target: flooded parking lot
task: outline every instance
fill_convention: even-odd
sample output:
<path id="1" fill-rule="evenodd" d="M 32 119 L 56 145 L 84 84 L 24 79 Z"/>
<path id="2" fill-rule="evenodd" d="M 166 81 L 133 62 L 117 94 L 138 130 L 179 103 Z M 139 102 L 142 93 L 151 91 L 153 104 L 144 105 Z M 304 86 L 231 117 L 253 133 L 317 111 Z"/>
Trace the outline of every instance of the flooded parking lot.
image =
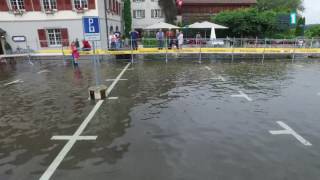
<path id="1" fill-rule="evenodd" d="M 190 61 L 171 61 L 167 63 L 160 61 L 139 61 L 132 64 L 125 62 L 110 62 L 102 61 L 100 65 L 100 81 L 109 87 L 114 83 L 108 98 L 103 101 L 88 101 L 88 87 L 96 83 L 93 65 L 90 61 L 81 61 L 78 69 L 59 61 L 35 61 L 34 65 L 18 60 L 15 64 L 0 64 L 0 180 L 29 180 L 40 179 L 64 180 L 68 179 L 91 180 L 109 179 L 116 180 L 196 180 L 219 180 L 223 179 L 234 180 L 284 180 L 317 179 L 320 175 L 320 82 L 320 63 L 316 61 L 298 61 L 294 62 L 280 61 L 250 62 L 223 62 L 205 61 L 201 64 Z"/>

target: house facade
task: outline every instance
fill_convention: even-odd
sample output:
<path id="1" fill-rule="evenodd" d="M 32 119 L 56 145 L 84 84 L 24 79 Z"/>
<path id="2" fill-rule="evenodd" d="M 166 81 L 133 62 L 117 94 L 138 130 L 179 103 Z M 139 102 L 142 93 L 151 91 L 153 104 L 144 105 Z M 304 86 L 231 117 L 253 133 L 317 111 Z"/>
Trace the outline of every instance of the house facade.
<path id="1" fill-rule="evenodd" d="M 160 6 L 159 5 L 159 0 L 131 0 L 131 8 L 133 21 L 132 22 L 133 29 L 140 31 L 144 28 L 150 25 L 154 24 L 158 22 L 163 22 L 165 21 L 164 14 Z"/>
<path id="2" fill-rule="evenodd" d="M 218 14 L 220 12 L 227 10 L 233 10 L 241 8 L 247 8 L 252 6 L 256 4 L 258 2 L 255 0 L 183 0 L 183 2 L 179 10 L 180 15 L 183 23 L 186 24 L 190 24 L 199 21 L 208 21 L 212 15 Z"/>
<path id="3" fill-rule="evenodd" d="M 0 28 L 5 31 L 5 40 L 9 43 L 13 50 L 13 51 L 18 48 L 27 48 L 28 45 L 32 50 L 55 49 L 67 46 L 77 38 L 80 42 L 83 38 L 83 33 L 82 16 L 97 16 L 100 18 L 101 36 L 101 41 L 96 44 L 100 48 L 107 48 L 107 31 L 115 31 L 117 28 L 120 32 L 122 28 L 122 20 L 121 15 L 123 6 L 121 0 L 0 0 Z M 25 41 L 22 40 L 24 36 Z"/>

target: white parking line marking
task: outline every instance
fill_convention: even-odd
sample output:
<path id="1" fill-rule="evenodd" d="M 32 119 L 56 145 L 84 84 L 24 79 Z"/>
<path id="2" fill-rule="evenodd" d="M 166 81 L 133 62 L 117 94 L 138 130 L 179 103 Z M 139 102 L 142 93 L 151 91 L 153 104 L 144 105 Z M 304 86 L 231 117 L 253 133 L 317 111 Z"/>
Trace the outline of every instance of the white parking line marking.
<path id="1" fill-rule="evenodd" d="M 70 140 L 75 137 L 72 136 L 54 136 L 50 139 L 53 140 Z M 81 140 L 96 140 L 97 138 L 97 136 L 80 136 L 76 138 L 78 141 Z"/>
<path id="2" fill-rule="evenodd" d="M 312 144 L 297 133 L 291 128 L 288 125 L 281 121 L 277 121 L 278 124 L 283 128 L 285 129 L 283 130 L 274 131 L 270 131 L 269 130 L 270 134 L 275 135 L 292 135 L 299 141 L 304 145 L 307 146 L 312 146 Z"/>
<path id="3" fill-rule="evenodd" d="M 19 83 L 23 83 L 24 81 L 20 79 L 17 80 L 4 84 L 4 86 L 7 86 Z"/>
<path id="4" fill-rule="evenodd" d="M 117 83 L 121 78 L 125 72 L 129 67 L 131 64 L 132 63 L 128 63 L 125 67 L 113 82 L 109 87 L 106 92 L 106 96 L 108 97 L 112 90 L 115 86 Z"/>
<path id="5" fill-rule="evenodd" d="M 38 74 L 47 73 L 51 72 L 50 71 L 45 69 L 46 70 L 42 70 L 38 72 Z"/>
<path id="6" fill-rule="evenodd" d="M 91 120 L 95 114 L 102 104 L 103 102 L 103 100 L 99 100 L 92 110 L 74 134 L 68 141 L 67 143 L 60 152 L 45 172 L 40 178 L 40 180 L 49 180 L 57 168 L 74 145 L 81 134 L 85 128 Z"/>
<path id="7" fill-rule="evenodd" d="M 116 100 L 120 98 L 116 97 L 110 97 L 107 99 L 112 100 Z"/>
<path id="8" fill-rule="evenodd" d="M 114 81 L 117 79 L 106 79 L 107 82 Z M 127 81 L 129 79 L 119 79 L 119 81 Z"/>
<path id="9" fill-rule="evenodd" d="M 246 94 L 241 91 L 238 92 L 241 94 L 237 95 L 231 95 L 231 97 L 245 98 L 247 100 L 251 102 L 252 100 L 253 102 L 252 98 L 251 98 Z"/>
<path id="10" fill-rule="evenodd" d="M 44 173 L 40 178 L 39 180 L 49 180 L 58 167 L 61 163 L 67 154 L 78 140 L 94 140 L 98 137 L 96 136 L 81 136 L 82 133 L 86 127 L 92 119 L 104 101 L 105 100 L 99 100 L 86 118 L 82 123 L 74 134 L 75 135 L 69 136 L 53 136 L 52 139 L 55 140 L 69 140 L 57 156 Z M 108 96 L 119 80 L 128 68 L 129 67 L 131 63 L 128 63 L 122 71 L 113 82 L 109 87 L 106 92 L 106 96 Z"/>
<path id="11" fill-rule="evenodd" d="M 210 78 L 213 80 L 219 80 L 225 82 L 226 82 L 226 79 L 224 77 L 220 76 L 216 77 L 218 78 Z"/>
<path id="12" fill-rule="evenodd" d="M 210 71 L 211 70 L 212 70 L 209 66 L 205 66 L 206 69 Z"/>

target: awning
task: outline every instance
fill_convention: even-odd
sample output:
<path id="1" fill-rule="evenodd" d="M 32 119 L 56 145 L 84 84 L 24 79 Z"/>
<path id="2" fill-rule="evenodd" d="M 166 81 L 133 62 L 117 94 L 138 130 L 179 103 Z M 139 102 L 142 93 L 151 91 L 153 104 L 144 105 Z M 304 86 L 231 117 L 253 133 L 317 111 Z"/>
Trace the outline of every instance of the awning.
<path id="1" fill-rule="evenodd" d="M 212 29 L 210 28 L 219 29 L 228 29 L 228 27 L 227 27 L 213 23 L 206 21 L 200 23 L 198 22 L 194 23 L 188 26 L 188 28 L 195 29 Z"/>
<path id="2" fill-rule="evenodd" d="M 143 29 L 149 30 L 162 29 L 180 29 L 180 27 L 170 24 L 163 22 L 158 22 L 158 23 L 151 25 Z"/>

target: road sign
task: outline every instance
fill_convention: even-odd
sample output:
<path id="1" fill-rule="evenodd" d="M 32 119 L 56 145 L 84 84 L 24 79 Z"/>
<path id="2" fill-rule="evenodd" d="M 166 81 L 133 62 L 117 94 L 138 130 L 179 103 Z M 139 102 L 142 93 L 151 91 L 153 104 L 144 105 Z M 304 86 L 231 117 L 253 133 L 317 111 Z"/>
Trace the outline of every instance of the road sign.
<path id="1" fill-rule="evenodd" d="M 101 40 L 100 35 L 100 21 L 99 17 L 93 16 L 84 16 L 82 22 L 83 20 L 83 27 L 84 37 L 86 40 L 93 41 L 99 41 Z"/>
<path id="2" fill-rule="evenodd" d="M 291 25 L 295 25 L 297 22 L 296 18 L 297 20 L 296 16 L 296 13 L 291 13 L 290 16 L 290 23 Z"/>

